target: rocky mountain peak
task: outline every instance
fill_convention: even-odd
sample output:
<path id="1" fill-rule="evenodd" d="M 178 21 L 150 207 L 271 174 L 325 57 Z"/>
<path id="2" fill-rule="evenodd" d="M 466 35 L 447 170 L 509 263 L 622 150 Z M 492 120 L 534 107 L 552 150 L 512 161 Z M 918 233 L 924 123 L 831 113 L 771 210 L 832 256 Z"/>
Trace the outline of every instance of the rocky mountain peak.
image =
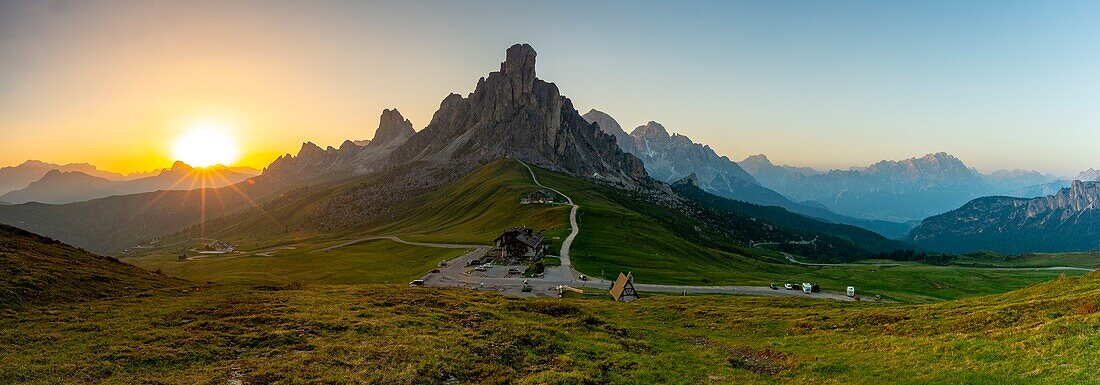
<path id="1" fill-rule="evenodd" d="M 1096 170 L 1092 168 L 1088 168 L 1090 169 L 1083 171 L 1076 176 L 1074 180 L 1089 181 L 1093 181 L 1100 180 L 1100 171 Z"/>
<path id="2" fill-rule="evenodd" d="M 324 152 L 322 148 L 310 141 L 306 141 L 308 142 L 303 143 L 297 155 L 298 158 L 308 158 L 314 156 L 323 156 Z"/>
<path id="3" fill-rule="evenodd" d="M 345 140 L 340 146 L 338 150 L 339 151 L 344 152 L 355 151 L 360 148 L 362 147 L 350 140 Z"/>
<path id="4" fill-rule="evenodd" d="M 193 169 L 191 166 L 182 161 L 176 160 L 178 161 L 173 162 L 172 166 L 170 168 L 171 171 L 189 171 Z"/>
<path id="5" fill-rule="evenodd" d="M 654 121 L 651 121 L 646 124 L 638 127 L 631 133 L 632 136 L 642 138 L 671 138 L 664 126 Z"/>
<path id="6" fill-rule="evenodd" d="M 773 165 L 768 157 L 764 154 L 757 154 L 755 155 L 751 155 L 745 158 L 741 163 L 758 163 L 762 164 Z"/>
<path id="7" fill-rule="evenodd" d="M 27 160 L 18 166 L 46 166 L 50 164 L 48 163 L 37 160 Z"/>
<path id="8" fill-rule="evenodd" d="M 529 44 L 516 44 L 507 49 L 506 54 L 506 59 L 501 65 L 501 73 L 507 77 L 519 79 L 521 85 L 526 85 L 528 90 L 535 79 L 535 61 L 537 53 Z"/>
<path id="9" fill-rule="evenodd" d="M 949 162 L 958 161 L 958 159 L 952 155 L 951 155 L 943 151 L 939 152 L 927 154 L 920 159 L 927 161 L 942 162 Z"/>
<path id="10" fill-rule="evenodd" d="M 590 109 L 590 111 L 581 116 L 591 123 L 597 123 L 604 132 L 614 135 L 618 133 L 625 133 L 620 124 L 612 117 L 606 113 L 595 109 Z"/>
<path id="11" fill-rule="evenodd" d="M 598 110 L 592 109 L 582 116 L 588 123 L 596 123 L 603 132 L 610 134 L 615 137 L 618 145 L 624 152 L 632 153 L 636 152 L 634 138 L 629 135 L 614 118 L 608 114 Z"/>
<path id="12" fill-rule="evenodd" d="M 632 185 L 651 182 L 640 160 L 622 152 L 610 135 L 603 132 L 580 116 L 569 99 L 561 96 L 556 85 L 539 79 L 535 75 L 535 50 L 526 44 L 516 44 L 509 48 L 499 70 L 479 80 L 473 92 L 466 97 L 455 94 L 446 97 L 428 125 L 389 155 L 388 165 L 397 166 L 414 161 L 427 161 L 435 164 L 466 168 L 504 157 L 511 157 L 543 167 L 579 175 Z"/>
<path id="13" fill-rule="evenodd" d="M 380 117 L 379 125 L 371 142 L 378 146 L 390 144 L 399 144 L 415 134 L 411 121 L 403 117 L 401 113 L 396 109 L 384 109 Z"/>

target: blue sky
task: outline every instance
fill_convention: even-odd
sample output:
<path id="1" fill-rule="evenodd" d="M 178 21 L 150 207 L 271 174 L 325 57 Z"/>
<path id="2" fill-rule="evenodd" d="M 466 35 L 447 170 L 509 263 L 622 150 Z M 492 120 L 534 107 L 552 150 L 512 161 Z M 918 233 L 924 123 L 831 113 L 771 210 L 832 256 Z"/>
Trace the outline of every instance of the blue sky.
<path id="1" fill-rule="evenodd" d="M 528 41 L 538 52 L 538 76 L 556 83 L 582 113 L 593 107 L 612 114 L 627 130 L 653 119 L 736 160 L 764 152 L 775 162 L 824 168 L 846 167 L 946 150 L 983 171 L 1019 168 L 1069 175 L 1100 164 L 1095 148 L 1100 141 L 1100 24 L 1100 2 L 775 1 L 663 2 L 252 2 L 11 2 L 0 8 L 0 142 L 11 145 L 0 158 L 1 165 L 36 157 L 55 162 L 87 161 L 125 169 L 140 161 L 169 162 L 155 156 L 186 119 L 227 116 L 252 143 L 255 162 L 295 149 L 305 140 L 334 145 L 346 138 L 371 137 L 381 109 L 397 107 L 421 129 L 448 92 L 470 93 L 478 77 L 497 67 L 508 45 Z M 80 147 L 104 137 L 115 139 L 98 146 L 100 153 Z"/>

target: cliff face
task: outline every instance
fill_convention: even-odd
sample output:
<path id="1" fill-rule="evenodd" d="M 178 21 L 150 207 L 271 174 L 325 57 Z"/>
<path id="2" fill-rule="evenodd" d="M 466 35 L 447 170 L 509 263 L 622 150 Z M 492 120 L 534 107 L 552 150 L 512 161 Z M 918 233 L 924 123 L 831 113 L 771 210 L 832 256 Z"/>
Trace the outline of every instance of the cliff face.
<path id="1" fill-rule="evenodd" d="M 518 44 L 509 48 L 500 69 L 479 80 L 474 91 L 465 98 L 454 93 L 444 99 L 428 126 L 394 151 L 389 158 L 389 164 L 394 167 L 412 162 L 423 161 L 438 164 L 480 165 L 501 157 L 513 157 L 536 165 L 577 175 L 627 185 L 647 184 L 651 182 L 640 160 L 621 151 L 613 138 L 582 118 L 568 98 L 561 96 L 556 85 L 537 78 L 535 72 L 536 53 L 528 44 Z"/>
<path id="2" fill-rule="evenodd" d="M 940 250 L 958 252 L 986 249 L 1011 253 L 1035 251 L 1079 251 L 1095 249 L 1100 243 L 1100 182 L 1074 181 L 1070 187 L 1062 189 L 1053 195 L 1030 199 L 1007 197 L 983 197 L 972 201 L 955 210 L 925 219 L 908 237 L 913 243 Z"/>

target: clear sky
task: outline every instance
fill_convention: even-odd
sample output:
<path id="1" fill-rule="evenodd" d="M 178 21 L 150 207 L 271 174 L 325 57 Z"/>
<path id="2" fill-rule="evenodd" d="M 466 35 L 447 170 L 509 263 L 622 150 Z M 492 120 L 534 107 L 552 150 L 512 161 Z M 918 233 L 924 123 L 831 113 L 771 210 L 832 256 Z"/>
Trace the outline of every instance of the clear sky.
<path id="1" fill-rule="evenodd" d="M 88 161 L 113 171 L 136 171 L 169 165 L 173 140 L 201 123 L 226 126 L 241 145 L 241 164 L 262 167 L 280 153 L 295 152 L 302 141 L 336 146 L 344 139 L 371 138 L 382 108 L 397 108 L 422 129 L 448 92 L 469 93 L 479 77 L 497 68 L 509 44 L 528 41 L 538 52 L 538 76 L 556 83 L 582 113 L 593 107 L 610 113 L 628 130 L 653 119 L 736 160 L 763 152 L 775 162 L 831 169 L 945 151 L 984 171 L 1019 168 L 1069 175 L 1100 164 L 1100 1 L 911 1 L 522 2 L 444 1 L 439 2 L 199 1 L 15 1 L 0 4 L 0 165 L 16 164 L 30 158 L 59 163 Z"/>

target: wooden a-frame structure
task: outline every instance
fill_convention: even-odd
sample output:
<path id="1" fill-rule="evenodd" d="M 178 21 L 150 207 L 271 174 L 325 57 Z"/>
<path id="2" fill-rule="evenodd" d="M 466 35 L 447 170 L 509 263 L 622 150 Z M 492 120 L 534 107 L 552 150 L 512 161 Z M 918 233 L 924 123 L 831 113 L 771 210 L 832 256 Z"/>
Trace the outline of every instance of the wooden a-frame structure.
<path id="1" fill-rule="evenodd" d="M 633 282 L 633 275 L 629 272 L 625 275 L 620 272 L 620 273 L 610 290 L 610 294 L 616 301 L 627 302 L 639 299 L 639 295 L 635 289 Z"/>

